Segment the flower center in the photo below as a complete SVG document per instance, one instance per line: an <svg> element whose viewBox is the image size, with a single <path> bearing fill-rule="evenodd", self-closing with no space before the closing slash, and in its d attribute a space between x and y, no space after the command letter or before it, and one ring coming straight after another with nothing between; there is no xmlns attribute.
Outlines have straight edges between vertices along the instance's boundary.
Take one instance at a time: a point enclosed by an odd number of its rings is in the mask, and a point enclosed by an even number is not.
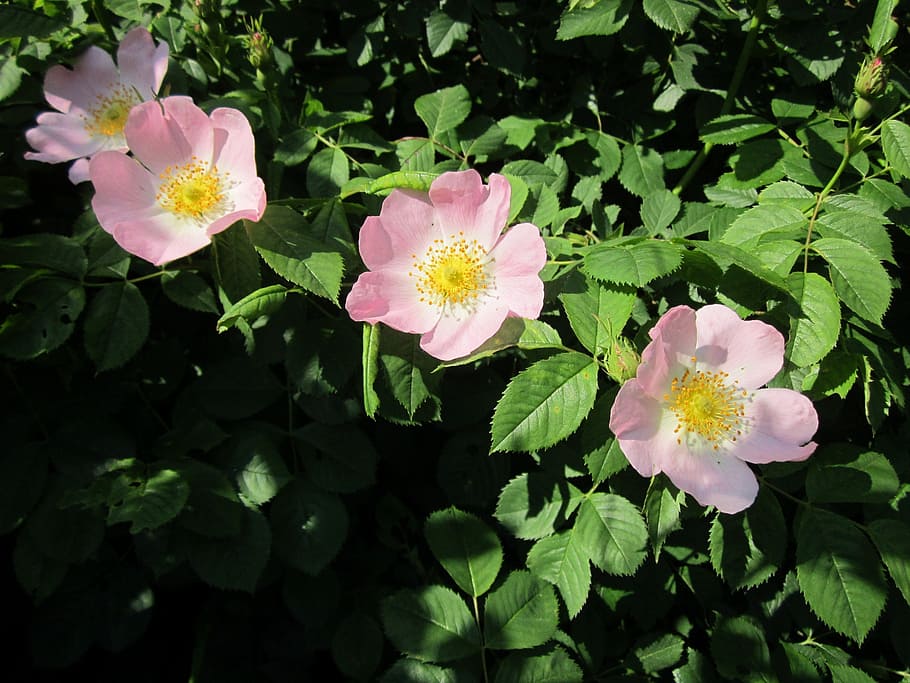
<svg viewBox="0 0 910 683"><path fill-rule="evenodd" d="M460 231L457 235L451 235L449 240L435 239L421 260L416 254L412 255L413 267L408 276L415 278L420 301L434 306L443 307L449 305L472 306L481 294L492 287L492 279L486 269L490 262L483 248L477 240L467 240Z"/></svg>
<svg viewBox="0 0 910 683"><path fill-rule="evenodd" d="M738 387L736 381L731 381L728 373L693 370L686 369L682 376L672 379L669 393L663 397L678 420L674 432L678 434L677 443L682 443L683 434L696 434L710 443L714 450L718 450L722 442L728 440L734 441L741 435L746 423L744 405L749 396L749 392Z"/></svg>
<svg viewBox="0 0 910 683"><path fill-rule="evenodd" d="M108 137L121 135L130 111L132 107L141 102L135 91L123 85L111 86L105 95L97 95L95 106L90 110L85 126L87 131L93 135L102 135Z"/></svg>
<svg viewBox="0 0 910 683"><path fill-rule="evenodd" d="M155 198L162 207L178 215L201 221L208 217L217 209L225 209L226 198L225 189L225 178L213 167L203 163L194 155L189 163L176 167L167 167L160 175L161 183Z"/></svg>

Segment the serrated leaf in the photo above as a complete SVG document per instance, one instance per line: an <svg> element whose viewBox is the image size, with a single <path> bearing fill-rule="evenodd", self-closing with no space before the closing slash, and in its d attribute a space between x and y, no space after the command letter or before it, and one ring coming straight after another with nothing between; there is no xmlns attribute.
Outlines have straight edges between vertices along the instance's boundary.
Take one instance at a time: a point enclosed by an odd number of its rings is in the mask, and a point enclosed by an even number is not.
<svg viewBox="0 0 910 683"><path fill-rule="evenodd" d="M807 367L821 360L833 349L839 336L841 323L840 304L832 287L826 280L816 273L795 272L788 277L787 283L794 300L799 307L790 317L790 332L785 353L792 363L798 367Z"/></svg>
<svg viewBox="0 0 910 683"><path fill-rule="evenodd" d="M647 555L648 530L638 508L622 496L597 492L583 499L579 509L576 526L589 556L594 564L604 571L611 574L628 575L634 574Z"/></svg>
<svg viewBox="0 0 910 683"><path fill-rule="evenodd" d="M590 279L578 278L559 295L568 319L579 341L593 354L602 354L612 340L622 333L623 328L631 315L635 300L635 293L627 289L605 287Z"/></svg>
<svg viewBox="0 0 910 683"><path fill-rule="evenodd" d="M523 649L537 646L549 640L555 633L558 626L558 603L553 587L525 571L515 571L494 591L486 598L484 613L484 638L485 646L492 649Z"/></svg>
<svg viewBox="0 0 910 683"><path fill-rule="evenodd" d="M782 277L767 267L756 257L741 248L715 241L704 241L686 240L686 244L694 247L712 259L720 267L725 270L733 265L744 270L748 273L783 292L788 293L786 282Z"/></svg>
<svg viewBox="0 0 910 683"><path fill-rule="evenodd" d="M453 507L430 514L424 526L424 533L431 550L436 558L459 587L465 592L475 598L487 592L495 580L503 561L502 547L496 534L476 516Z"/></svg>
<svg viewBox="0 0 910 683"><path fill-rule="evenodd" d="M806 494L811 501L820 503L845 502L886 503L898 492L900 481L888 458L877 452L849 444L833 444L825 447L813 458L806 480Z"/></svg>
<svg viewBox="0 0 910 683"><path fill-rule="evenodd" d="M319 139L312 131L300 128L285 136L277 146L274 156L275 161L287 166L293 166L305 162L315 150L319 143Z"/></svg>
<svg viewBox="0 0 910 683"><path fill-rule="evenodd" d="M721 676L727 679L740 680L746 683L758 682L767 683L776 683L777 679L773 670L766 636L758 621L749 616L725 617L720 619L711 637L711 650L712 658Z"/></svg>
<svg viewBox="0 0 910 683"><path fill-rule="evenodd" d="M348 516L345 506L336 495L323 491L303 480L299 479L284 487L271 503L270 518L276 553L291 566L307 574L316 575L335 557L346 539L348 526Z"/></svg>
<svg viewBox="0 0 910 683"><path fill-rule="evenodd" d="M910 526L897 519L880 519L873 521L867 526L867 530L873 542L878 550L891 577L906 602L910 605L910 564L907 560L910 556Z"/></svg>
<svg viewBox="0 0 910 683"><path fill-rule="evenodd" d="M136 354L147 338L150 324L148 306L138 287L131 282L123 281L106 284L90 303L87 310L84 324L86 352L95 364L99 371L110 370L121 366Z"/></svg>
<svg viewBox="0 0 910 683"><path fill-rule="evenodd" d="M378 372L378 358L380 342L380 325L364 323L362 331L362 387L364 411L368 417L374 418L379 406L379 397L374 388L375 382Z"/></svg>
<svg viewBox="0 0 910 683"><path fill-rule="evenodd" d="M470 27L470 23L455 20L443 10L435 10L425 19L427 41L432 57L439 57L449 52L455 42L462 42L466 40Z"/></svg>
<svg viewBox="0 0 910 683"><path fill-rule="evenodd" d="M130 522L130 533L136 534L146 530L155 529L172 520L181 512L189 497L189 485L176 470L165 468L157 468L148 478L141 478L132 486L124 491L125 495L110 508L107 520L108 525L120 522Z"/></svg>
<svg viewBox="0 0 910 683"><path fill-rule="evenodd" d="M465 683L461 678L459 672L453 669L444 668L429 663L405 657L399 660L379 679L379 683Z"/></svg>
<svg viewBox="0 0 910 683"><path fill-rule="evenodd" d="M889 305L891 296L891 283L887 272L878 260L867 249L853 242L835 238L823 238L812 242L812 248L825 259L829 266L832 283L836 292L845 305L866 320L879 324Z"/></svg>
<svg viewBox="0 0 910 683"><path fill-rule="evenodd" d="M385 370L393 396L408 413L408 417L412 419L419 408L438 388L440 376L431 373L438 366L436 361L425 353L419 346L420 339L418 335L400 333L394 330L387 330L383 337L379 358Z"/></svg>
<svg viewBox="0 0 910 683"><path fill-rule="evenodd" d="M17 293L14 307L0 323L0 355L21 360L35 358L60 346L69 338L75 328L75 324L85 305L85 291L77 281L59 278L42 278L25 284Z"/></svg>
<svg viewBox="0 0 910 683"><path fill-rule="evenodd" d="M242 435L234 440L230 448L229 463L237 488L246 500L256 505L261 505L272 499L284 485L290 481L292 477L282 458L277 446L272 438L257 432Z"/></svg>
<svg viewBox="0 0 910 683"><path fill-rule="evenodd" d="M19 38L41 38L68 26L67 22L62 20L62 17L50 17L43 13L33 11L27 8L14 5L5 4L0 7L0 39Z"/></svg>
<svg viewBox="0 0 910 683"><path fill-rule="evenodd" d="M829 210L819 216L815 224L815 229L820 237L829 237L846 239L857 243L868 249L879 260L895 263L892 242L884 223L887 219L881 220L877 217L873 217L853 211Z"/></svg>
<svg viewBox="0 0 910 683"><path fill-rule="evenodd" d="M512 653L499 664L493 683L582 683L584 677L581 669L563 649L556 647L551 652L541 655L528 655L524 653Z"/></svg>
<svg viewBox="0 0 910 683"><path fill-rule="evenodd" d="M238 534L223 538L197 537L189 544L188 553L189 563L203 581L217 588L253 592L269 557L271 542L271 535L268 523L260 513L248 508L242 508L241 527Z"/></svg>
<svg viewBox="0 0 910 683"><path fill-rule="evenodd" d="M43 233L37 233L17 237L0 239L0 262L5 265L30 266L37 268L56 270L75 279L80 279L85 275L88 265L86 254L81 244L74 239L60 235Z"/></svg>
<svg viewBox="0 0 910 683"><path fill-rule="evenodd" d="M666 188L663 177L663 161L658 151L638 145L626 144L622 150L622 164L618 177L622 185L630 192L642 198Z"/></svg>
<svg viewBox="0 0 910 683"><path fill-rule="evenodd" d="M438 139L440 135L455 128L467 118L471 109L471 99L468 90L462 85L457 85L418 97L414 103L414 110L427 127L429 138Z"/></svg>
<svg viewBox="0 0 910 683"><path fill-rule="evenodd" d="M656 559L659 559L660 551L668 535L681 527L679 520L680 516L681 504L684 500L685 493L674 489L667 485L666 477L658 477L653 479L644 502L644 511L650 542Z"/></svg>
<svg viewBox="0 0 910 683"><path fill-rule="evenodd" d="M592 358L576 352L568 352L549 357L537 362L513 378L497 405L493 414L491 451L531 451L546 448L564 439L576 430L593 405L597 390L597 366Z"/></svg>
<svg viewBox="0 0 910 683"><path fill-rule="evenodd" d="M832 664L828 667L832 677L832 683L875 683L875 679L860 669L847 665Z"/></svg>
<svg viewBox="0 0 910 683"><path fill-rule="evenodd" d="M398 650L418 659L431 662L444 662L462 658L477 653L480 647L480 634L476 624L463 599L450 589L440 586L428 586L413 590L402 590L382 601L381 612L383 626L386 634Z"/></svg>
<svg viewBox="0 0 910 683"><path fill-rule="evenodd" d="M643 224L649 235L654 236L661 232L671 224L678 214L681 208L681 202L676 194L668 190L660 190L645 197L640 212Z"/></svg>
<svg viewBox="0 0 910 683"><path fill-rule="evenodd" d="M691 28L699 13L698 7L682 0L643 0L643 8L649 19L661 28L670 30L676 33L685 33Z"/></svg>
<svg viewBox="0 0 910 683"><path fill-rule="evenodd" d="M775 237L782 239L798 238L804 236L809 222L800 211L792 207L778 204L760 204L740 214L723 234L721 239L724 243L748 249L764 237Z"/></svg>
<svg viewBox="0 0 910 683"><path fill-rule="evenodd" d="M531 189L552 185L557 179L557 175L552 169L540 162L528 160L518 160L510 162L503 166L501 171L503 175L518 177Z"/></svg>
<svg viewBox="0 0 910 683"><path fill-rule="evenodd" d="M673 666L680 660L685 644L680 636L671 633L660 636L652 636L648 642L635 648L633 653L644 671L650 675Z"/></svg>
<svg viewBox="0 0 910 683"><path fill-rule="evenodd" d="M701 140L714 144L734 144L769 132L777 128L774 124L761 117L748 114L729 114L716 117L702 127L699 136Z"/></svg>
<svg viewBox="0 0 910 683"><path fill-rule="evenodd" d="M885 154L885 158L892 168L905 178L910 178L910 126L900 121L891 119L886 121L882 124L881 139L882 148Z"/></svg>
<svg viewBox="0 0 910 683"><path fill-rule="evenodd" d="M323 149L316 153L309 162L306 172L306 186L310 197L332 197L338 195L341 189L349 180L349 165L347 156L343 150L337 147Z"/></svg>
<svg viewBox="0 0 910 683"><path fill-rule="evenodd" d="M582 494L575 486L563 479L558 479L546 472L531 472L518 475L505 486L500 494L494 515L498 521L516 537L527 540L535 540L552 534L557 527L564 522L577 506Z"/></svg>
<svg viewBox="0 0 910 683"><path fill-rule="evenodd" d="M214 270L215 280L230 301L235 302L261 286L260 263L259 258L246 232L242 223L238 222L228 229L213 236L212 248L215 266Z"/></svg>
<svg viewBox="0 0 910 683"><path fill-rule="evenodd" d="M223 332L233 327L240 318L251 324L263 317L271 315L281 308L287 296L289 290L283 285L272 285L252 292L229 307L216 323L217 332Z"/></svg>
<svg viewBox="0 0 910 683"><path fill-rule="evenodd" d="M858 643L862 642L877 620L884 606L887 590L877 552L865 535L847 519L837 514L809 507L803 514L801 523L797 531L797 576L800 589L813 612L824 622L837 631Z"/></svg>
<svg viewBox="0 0 910 683"><path fill-rule="evenodd" d="M565 604L570 619L574 618L581 610L587 599L591 583L591 574L588 558L574 527L566 531L542 538L528 551L527 566L533 574L557 586Z"/></svg>
<svg viewBox="0 0 910 683"><path fill-rule="evenodd" d="M252 243L269 266L279 275L313 293L328 299L337 305L344 265L342 255L333 249L305 234L306 222L302 216L288 207L272 205L268 207L262 218L256 223L245 221L246 228Z"/></svg>
<svg viewBox="0 0 910 683"><path fill-rule="evenodd" d="M632 4L631 0L601 0L592 6L572 9L566 12L561 16L556 35L558 40L568 40L589 35L611 35L619 31L627 21L630 9Z"/></svg>
<svg viewBox="0 0 910 683"><path fill-rule="evenodd" d="M167 297L172 301L188 309L208 313L218 313L219 309L211 286L201 277L195 273L188 271L182 270L163 273L161 279L162 289Z"/></svg>
<svg viewBox="0 0 910 683"><path fill-rule="evenodd" d="M787 530L783 514L776 497L765 487L761 487L754 504L740 514L733 515L717 514L712 522L709 537L710 558L715 571L735 590L750 588L765 582L778 570L783 560L786 548Z"/></svg>
<svg viewBox="0 0 910 683"><path fill-rule="evenodd" d="M674 244L661 240L649 240L630 244L615 245L604 243L590 249L585 255L583 269L586 274L602 281L641 287L655 279L674 272L682 264L682 250Z"/></svg>

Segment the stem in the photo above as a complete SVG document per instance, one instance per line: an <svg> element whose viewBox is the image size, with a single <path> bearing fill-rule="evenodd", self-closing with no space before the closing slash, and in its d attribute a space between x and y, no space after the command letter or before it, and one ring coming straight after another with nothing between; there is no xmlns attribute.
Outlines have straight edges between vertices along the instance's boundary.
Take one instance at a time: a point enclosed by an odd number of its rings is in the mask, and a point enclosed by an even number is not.
<svg viewBox="0 0 910 683"><path fill-rule="evenodd" d="M473 607L475 619L481 639L481 645L480 652L483 677L483 683L489 683L489 679L486 661L485 658L485 646L483 642L483 638L481 624L478 602L476 596L472 596Z"/></svg>
<svg viewBox="0 0 910 683"><path fill-rule="evenodd" d="M728 114L732 108L735 98L742 83L751 54L757 41L758 33L765 15L767 7L767 0L757 0L744 45L738 59L723 103L720 110L719 116ZM689 183L705 162L714 145L710 142L705 142L703 147L687 169L684 175L672 191L675 195L679 195Z"/></svg>
<svg viewBox="0 0 910 683"><path fill-rule="evenodd" d="M844 143L844 151L839 165L826 185L818 195L807 229L807 233L803 249L804 253L804 263L803 272L808 273L808 265L809 249L815 223L820 210L821 205L847 167L849 161L852 156L852 141L854 133L850 132Z"/></svg>

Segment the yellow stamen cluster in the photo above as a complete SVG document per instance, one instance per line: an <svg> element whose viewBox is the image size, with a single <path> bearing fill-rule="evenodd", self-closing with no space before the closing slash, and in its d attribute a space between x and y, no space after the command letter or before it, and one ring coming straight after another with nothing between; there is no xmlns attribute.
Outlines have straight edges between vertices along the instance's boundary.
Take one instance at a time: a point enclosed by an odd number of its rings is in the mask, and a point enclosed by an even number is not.
<svg viewBox="0 0 910 683"><path fill-rule="evenodd" d="M710 443L712 448L717 451L726 440L734 441L742 434L746 422L744 405L749 396L749 392L738 387L736 380L731 380L728 373L686 369L682 375L672 380L669 393L664 395L664 399L678 420L674 431L677 435L677 443L681 444L684 436L693 433Z"/></svg>
<svg viewBox="0 0 910 683"><path fill-rule="evenodd" d="M488 264L492 262L478 241L465 239L463 231L449 236L449 240L435 239L422 257L412 253L413 266L408 276L416 279L416 286L421 302L444 308L448 305L469 306L475 303L478 297L492 286L492 280L487 271Z"/></svg>
<svg viewBox="0 0 910 683"><path fill-rule="evenodd" d="M96 95L94 106L90 109L86 118L85 127L89 134L110 137L122 134L127 118L132 107L142 101L134 90L121 84L116 86L111 86L104 95L100 94Z"/></svg>
<svg viewBox="0 0 910 683"><path fill-rule="evenodd" d="M181 166L166 168L159 176L161 183L155 198L162 207L178 215L201 221L210 218L215 209L223 208L226 200L225 187L225 174L220 174L215 167L204 163L194 155L190 162Z"/></svg>

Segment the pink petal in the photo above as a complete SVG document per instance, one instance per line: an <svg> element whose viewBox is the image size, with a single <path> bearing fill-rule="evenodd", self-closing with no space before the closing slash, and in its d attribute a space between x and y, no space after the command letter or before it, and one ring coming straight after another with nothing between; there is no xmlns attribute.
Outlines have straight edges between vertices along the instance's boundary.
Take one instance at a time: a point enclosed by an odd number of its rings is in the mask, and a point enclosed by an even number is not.
<svg viewBox="0 0 910 683"><path fill-rule="evenodd" d="M155 199L157 187L154 177L133 159L121 152L107 151L96 154L91 160L89 166L90 176L96 192L92 200L92 206L101 227L113 235L116 225L120 222L132 218L138 214L146 214L160 210Z"/></svg>
<svg viewBox="0 0 910 683"><path fill-rule="evenodd" d="M90 180L90 167L89 158L83 157L74 161L70 167L68 173L68 177L71 183L75 185Z"/></svg>
<svg viewBox="0 0 910 683"><path fill-rule="evenodd" d="M650 477L660 473L663 454L684 454L686 450L677 444L671 421L657 400L648 395L636 379L632 379L622 385L614 401L611 411L609 426L616 437L625 456L636 471L643 476Z"/></svg>
<svg viewBox="0 0 910 683"><path fill-rule="evenodd" d="M784 338L774 327L757 320L744 321L731 309L723 305L716 304L702 307L697 311L696 320L698 339L697 357L699 365L704 364L710 368L729 373L731 378L747 389L755 389L767 383L778 373L783 364Z"/></svg>
<svg viewBox="0 0 910 683"><path fill-rule="evenodd" d="M194 153L203 161L210 161L212 153L212 130L210 121L203 111L195 106L190 97L177 96L143 103L133 107L127 120L124 131L129 147L136 157L156 176L169 166L178 166L188 163Z"/></svg>
<svg viewBox="0 0 910 683"><path fill-rule="evenodd" d="M653 342L648 344L642 353L642 361L637 370L637 379L646 393L654 398L661 399L668 389L673 378L681 376L685 370L692 365L690 358L695 354L696 336L696 312L687 306L677 306L668 310L649 332Z"/></svg>
<svg viewBox="0 0 910 683"><path fill-rule="evenodd" d="M228 108L218 108L211 113L210 119L214 129L214 142L213 161L220 172L229 172L235 181L242 182L256 177L255 142L252 130L248 120L239 110Z"/></svg>
<svg viewBox="0 0 910 683"><path fill-rule="evenodd" d="M167 70L169 49L167 42L162 42L156 47L153 39L148 30L142 27L137 27L125 35L118 48L117 61L122 82L135 87L142 99L147 100L156 95Z"/></svg>
<svg viewBox="0 0 910 683"><path fill-rule="evenodd" d="M432 206L427 200L424 194L396 189L384 200L379 217L371 216L366 219L359 233L359 250L363 262L372 270L395 265L401 268L409 267L412 261L412 254L422 255L434 238L440 238L442 234L434 225L435 215Z"/></svg>
<svg viewBox="0 0 910 683"><path fill-rule="evenodd" d="M51 106L61 112L85 113L94 107L96 96L103 96L119 82L119 74L110 55L100 48L92 46L75 62L73 71L59 65L50 68L46 74L44 83L45 97Z"/></svg>
<svg viewBox="0 0 910 683"><path fill-rule="evenodd" d="M746 403L746 418L749 426L738 439L731 451L736 457L748 462L763 463L778 461L803 461L815 451L816 444L810 440L818 428L818 418L813 403L808 398L793 390L778 388L756 390L750 403Z"/></svg>
<svg viewBox="0 0 910 683"><path fill-rule="evenodd" d="M38 152L28 152L24 155L26 159L50 163L59 163L94 154L100 150L101 145L86 132L82 119L76 116L50 112L44 112L37 117L37 126L26 131L26 140Z"/></svg>
<svg viewBox="0 0 910 683"><path fill-rule="evenodd" d="M490 252L490 257L495 259L495 270L497 279L513 277L537 276L546 264L547 256L545 245L539 229L531 223L522 223L512 227L503 234Z"/></svg>
<svg viewBox="0 0 910 683"><path fill-rule="evenodd" d="M255 222L259 221L263 214L266 207L266 198L263 180L255 177L253 180L231 190L228 194L234 209L229 213L213 222L205 231L211 236L226 229L239 220L243 219Z"/></svg>
<svg viewBox="0 0 910 683"><path fill-rule="evenodd" d="M479 347L499 330L508 313L507 307L501 299L496 298L478 302L475 309L467 314L448 312L442 316L434 328L422 336L420 343L421 348L431 356L444 361L466 356Z"/></svg>
<svg viewBox="0 0 910 683"><path fill-rule="evenodd" d="M430 200L436 208L440 228L447 237L462 232L470 239L477 239L486 251L491 250L505 226L508 216L511 188L504 176L493 174L488 187L483 184L479 173L472 169L464 171L443 173L432 184L429 191Z"/></svg>
<svg viewBox="0 0 910 683"><path fill-rule="evenodd" d="M501 278L497 277L496 286L499 297L509 310L510 314L521 318L534 319L538 318L542 309L544 297L544 286L540 276Z"/></svg>
<svg viewBox="0 0 910 683"><path fill-rule="evenodd" d="M708 450L700 452L689 451L683 456L662 459L662 468L674 485L690 494L703 506L712 505L722 512L732 514L747 508L754 502L758 489L758 482L749 467L744 462L721 451Z"/></svg>
<svg viewBox="0 0 910 683"><path fill-rule="evenodd" d="M355 283L345 302L345 307L352 320L372 323L382 322L391 327L402 332L422 334L432 329L440 319L440 310L420 302L413 281L405 275L387 271L362 273Z"/></svg>
<svg viewBox="0 0 910 683"><path fill-rule="evenodd" d="M199 250L210 243L210 239L205 230L193 222L179 220L170 212L163 212L153 215L138 215L134 218L124 218L113 227L111 234L123 249L156 265L161 265Z"/></svg>

